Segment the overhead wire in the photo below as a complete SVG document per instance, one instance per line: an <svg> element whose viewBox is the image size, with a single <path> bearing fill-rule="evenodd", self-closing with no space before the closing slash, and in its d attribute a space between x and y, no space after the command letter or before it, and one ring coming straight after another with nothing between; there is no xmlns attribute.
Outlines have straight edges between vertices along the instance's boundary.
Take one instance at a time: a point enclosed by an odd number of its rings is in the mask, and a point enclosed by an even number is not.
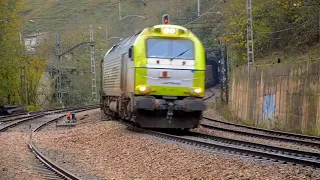
<svg viewBox="0 0 320 180"><path fill-rule="evenodd" d="M257 33L266 34L270 34L274 33L283 32L296 28L300 27L308 23L309 21L310 23L310 20L306 20L306 21L302 23L292 27L290 27L283 29L275 31L268 31L270 32L263 31L259 32L261 31L254 31ZM272 0L268 1L258 5L259 4L252 4L255 6L261 7L262 5L266 4L277 1L275 0ZM246 9L242 9L242 10L237 11L231 14L232 15L238 14L238 13L246 11ZM243 24L242 24L238 24L236 25L243 26Z"/></svg>
<svg viewBox="0 0 320 180"><path fill-rule="evenodd" d="M168 11L173 8L176 8L178 6L171 6L175 3L170 3L172 4L168 4L169 8L163 10L163 9L160 11L150 15L151 16L149 16L143 19L146 20L147 20L159 15L159 13L161 13L163 11ZM118 34L118 32L114 33L109 36L113 36Z"/></svg>
<svg viewBox="0 0 320 180"><path fill-rule="evenodd" d="M45 17L41 16L43 17L30 17L33 19L38 19L43 20L47 19L47 20L52 18L53 19L59 21L67 21L70 19L55 19L58 17L54 16L49 16ZM150 19L158 15L164 10L160 10L162 11L160 11L149 16L144 19L146 20ZM170 6L166 9L165 10L168 11L172 9L177 7L177 5L173 6L171 5L176 3L174 2L170 4L167 5ZM67 22L69 23L60 22L63 24L79 24L76 22ZM107 7L109 7L114 6L119 3L118 2L114 3L113 3ZM87 5L87 3L78 3L80 4ZM47 5L45 4L40 4L40 3L37 5ZM65 2L64 4L68 4L70 1L69 2ZM108 19L115 19L111 17L111 18L109 17ZM124 27L128 26L128 24L124 26ZM41 22L44 23L46 22ZM105 21L107 21L106 19Z"/></svg>
<svg viewBox="0 0 320 180"><path fill-rule="evenodd" d="M183 25L184 26L185 26L192 23L193 22L197 21L199 19L203 16L208 13L223 1L225 0L221 0L212 7L204 13L202 14L197 18Z"/></svg>

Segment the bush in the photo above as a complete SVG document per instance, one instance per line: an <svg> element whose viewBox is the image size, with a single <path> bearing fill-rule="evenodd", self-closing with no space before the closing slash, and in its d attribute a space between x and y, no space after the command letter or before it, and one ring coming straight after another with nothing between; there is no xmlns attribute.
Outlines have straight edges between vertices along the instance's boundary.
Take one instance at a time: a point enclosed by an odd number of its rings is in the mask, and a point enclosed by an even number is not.
<svg viewBox="0 0 320 180"><path fill-rule="evenodd" d="M40 111L43 109L41 108L43 107L36 105L31 104L33 105L29 105L28 104L27 109L29 112L36 111Z"/></svg>

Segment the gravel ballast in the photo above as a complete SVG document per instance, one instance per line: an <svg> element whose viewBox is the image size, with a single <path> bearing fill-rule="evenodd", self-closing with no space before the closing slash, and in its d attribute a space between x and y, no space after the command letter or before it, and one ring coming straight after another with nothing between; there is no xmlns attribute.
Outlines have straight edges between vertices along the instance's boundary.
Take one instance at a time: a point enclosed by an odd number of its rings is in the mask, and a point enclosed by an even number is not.
<svg viewBox="0 0 320 180"><path fill-rule="evenodd" d="M39 180L43 179L42 175L38 172L39 168L36 167L41 165L35 157L30 151L27 146L29 142L30 138L30 134L33 128L37 127L41 123L39 122L44 122L49 120L58 116L56 113L52 115L48 115L39 119L35 119L27 122L28 123L23 123L15 127L9 129L5 132L0 132L0 180ZM86 114L84 112L78 114Z"/></svg>
<svg viewBox="0 0 320 180"><path fill-rule="evenodd" d="M0 132L0 179L3 180L24 180L22 179L28 180L32 179L33 180L42 179L40 175L33 169L32 165L35 161L34 156L27 147L27 145L29 138L30 133L14 132L9 133L5 132Z"/></svg>
<svg viewBox="0 0 320 180"><path fill-rule="evenodd" d="M207 134L226 138L239 140L263 144L291 149L295 149L305 151L320 153L320 149L316 147L313 147L300 144L296 143L273 139L265 139L257 137L253 137L242 135L240 135L236 133L229 132L218 130L213 130L206 128L200 126L199 128L193 130L193 131ZM226 125L219 125L218 123L212 122L204 121L206 125L207 124L214 126L227 128L236 130L240 130L242 129L233 126L233 127ZM241 130L247 132L250 132L250 130Z"/></svg>
<svg viewBox="0 0 320 180"><path fill-rule="evenodd" d="M55 131L45 131L36 133L35 138L38 145L43 152L60 165L73 172L81 178L88 179L181 179L201 178L208 179L214 178L225 179L243 179L247 178L254 179L302 179L300 178L315 179L320 178L320 173L309 168L304 168L295 166L273 165L266 163L237 158L233 156L217 154L201 150L172 143L168 143L149 136L136 133L129 130L122 124L112 121L100 121L100 113L98 109L90 113L88 117L78 121L79 124L74 128L59 128Z"/></svg>

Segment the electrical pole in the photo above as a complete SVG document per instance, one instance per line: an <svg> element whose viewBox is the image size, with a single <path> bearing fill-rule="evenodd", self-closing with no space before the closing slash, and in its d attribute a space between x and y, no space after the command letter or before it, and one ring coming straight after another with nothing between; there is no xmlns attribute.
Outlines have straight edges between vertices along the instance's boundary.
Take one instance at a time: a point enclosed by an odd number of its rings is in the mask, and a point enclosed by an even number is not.
<svg viewBox="0 0 320 180"><path fill-rule="evenodd" d="M62 60L61 62L60 49L59 51L60 44L59 35L60 34L56 33L56 50L55 48L57 57L56 67L57 71L56 88L56 93L57 103L58 101L61 105L62 101L61 84L61 66Z"/></svg>
<svg viewBox="0 0 320 180"><path fill-rule="evenodd" d="M119 0L119 20L123 19L122 18L121 13L121 1Z"/></svg>
<svg viewBox="0 0 320 180"><path fill-rule="evenodd" d="M229 91L229 75L228 77L229 72L229 68L228 63L229 63L228 58L228 54L226 41L225 43L224 50L225 54L224 58L225 62L225 80L226 78L225 83L225 89L226 103L228 103L229 97L228 99Z"/></svg>
<svg viewBox="0 0 320 180"><path fill-rule="evenodd" d="M20 68L20 82L21 90L21 94L22 98L24 95L25 100L25 104L27 107L28 103L27 91L26 82L26 68L25 64L23 65L21 65Z"/></svg>
<svg viewBox="0 0 320 180"><path fill-rule="evenodd" d="M248 78L250 74L250 67L254 62L254 50L253 37L252 14L252 0L246 0L246 8L247 26L247 54L248 72Z"/></svg>
<svg viewBox="0 0 320 180"><path fill-rule="evenodd" d="M106 28L106 41L110 40L108 38L108 28Z"/></svg>
<svg viewBox="0 0 320 180"><path fill-rule="evenodd" d="M220 50L221 54L220 65L219 72L220 70L220 80L221 96L221 100L226 103L228 103L228 64L227 59L228 61L227 54L227 49L226 44L225 42L223 46L221 39L220 42Z"/></svg>
<svg viewBox="0 0 320 180"><path fill-rule="evenodd" d="M200 0L198 0L197 3L197 10L198 8L197 14L199 18L200 15Z"/></svg>
<svg viewBox="0 0 320 180"><path fill-rule="evenodd" d="M93 35L93 27L94 26L90 25L90 48L91 60L91 64L92 80L92 99L95 100L97 99L97 95L96 82L96 75L94 53L94 44L95 46L93 39L94 38Z"/></svg>
<svg viewBox="0 0 320 180"><path fill-rule="evenodd" d="M24 95L25 102L25 106L29 105L28 104L28 95L27 86L26 69L26 63L25 56L22 57L24 58L23 63L21 60L20 71L20 82L21 90L21 94L22 98ZM20 41L21 45L25 44L23 42L23 37L21 31L20 34ZM25 55L25 52L22 53Z"/></svg>

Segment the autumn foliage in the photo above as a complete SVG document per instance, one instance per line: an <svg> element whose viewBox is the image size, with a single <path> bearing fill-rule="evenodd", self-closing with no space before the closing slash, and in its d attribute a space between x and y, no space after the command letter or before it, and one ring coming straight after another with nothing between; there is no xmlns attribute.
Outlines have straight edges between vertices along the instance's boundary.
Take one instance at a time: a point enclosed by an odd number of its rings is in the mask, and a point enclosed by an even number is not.
<svg viewBox="0 0 320 180"><path fill-rule="evenodd" d="M255 52L257 59L276 51L286 52L299 51L303 48L307 49L318 42L319 12L320 5L318 0L254 0L252 3L253 27ZM229 46L231 51L236 55L237 65L246 64L246 14L245 7L246 5L244 0L233 0L227 2L223 8L223 25L226 31L222 36Z"/></svg>
<svg viewBox="0 0 320 180"><path fill-rule="evenodd" d="M21 104L26 105L31 104L36 105L37 102L38 88L41 77L45 69L45 62L39 57L27 55L23 41L20 37L21 27L21 22L23 6L25 2L22 0L1 0L0 3L0 69L0 105L13 104ZM21 68L26 68L26 82L22 86L20 75L22 75Z"/></svg>

